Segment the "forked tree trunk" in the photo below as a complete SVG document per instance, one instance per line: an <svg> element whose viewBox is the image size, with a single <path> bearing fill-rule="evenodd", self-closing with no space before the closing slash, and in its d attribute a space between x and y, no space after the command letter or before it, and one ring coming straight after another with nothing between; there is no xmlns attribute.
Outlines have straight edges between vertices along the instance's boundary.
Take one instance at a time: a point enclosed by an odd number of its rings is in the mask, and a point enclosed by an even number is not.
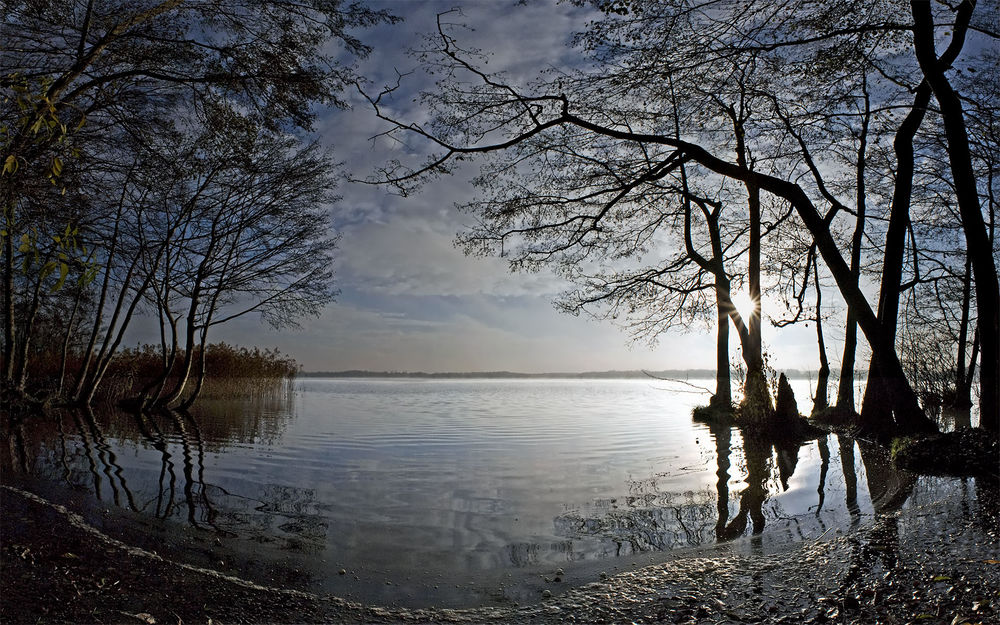
<svg viewBox="0 0 1000 625"><path fill-rule="evenodd" d="M890 434L893 409L890 389L902 381L892 378L903 375L902 368L897 372L883 372L886 367L880 360L878 354L890 349L894 354L906 232L913 189L914 163L914 138L925 116L932 92L926 81L919 86L910 110L897 132L894 142L897 170L883 257L882 276L877 317L879 330L873 346L873 353L861 413L860 423L864 431L880 437Z"/></svg>
<svg viewBox="0 0 1000 625"><path fill-rule="evenodd" d="M981 342L980 379L980 425L1000 437L1000 287L991 244L981 210L962 104L958 95L953 89L935 52L934 27L929 1L911 0L911 10L914 21L914 49L923 74L931 86L939 104L947 141L949 162L967 246L975 277L978 324ZM975 6L973 0L965 0L959 5L956 18L955 37L963 37Z"/></svg>

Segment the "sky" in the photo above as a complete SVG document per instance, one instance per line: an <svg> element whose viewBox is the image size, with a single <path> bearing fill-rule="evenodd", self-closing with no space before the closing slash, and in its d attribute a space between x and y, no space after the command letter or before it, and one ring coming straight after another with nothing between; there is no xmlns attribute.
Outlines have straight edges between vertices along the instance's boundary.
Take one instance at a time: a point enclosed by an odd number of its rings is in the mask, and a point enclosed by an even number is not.
<svg viewBox="0 0 1000 625"><path fill-rule="evenodd" d="M558 313L551 302L569 285L549 273L511 274L502 258L468 258L452 244L467 219L453 205L471 197L470 170L427 184L420 192L404 198L392 194L386 188L345 180L337 190L342 199L331 208L340 239L335 268L339 296L319 317L303 319L299 329L275 331L247 316L214 329L210 340L277 348L295 358L307 371L367 370L384 371L473 371L568 372L649 369L714 368L714 324L706 323L660 337L656 346L631 342L627 334L610 323ZM390 9L406 21L359 33L375 50L357 66L373 87L396 82L396 72L405 73L404 92L392 105L399 117L420 122L423 113L411 98L432 80L405 51L420 44L422 36L434 32L436 14L459 5L467 27L462 42L491 52L490 66L525 80L549 66L577 62L579 54L564 44L588 14L566 3L503 0L470 2L424 2L399 0L369 4ZM353 107L347 111L320 111L316 131L354 179L364 179L402 148L371 139L384 129L360 95L351 95ZM815 368L816 354L814 329L784 328L780 337L765 323L765 341L772 344L778 367ZM828 340L836 341L837 328L828 328Z"/></svg>

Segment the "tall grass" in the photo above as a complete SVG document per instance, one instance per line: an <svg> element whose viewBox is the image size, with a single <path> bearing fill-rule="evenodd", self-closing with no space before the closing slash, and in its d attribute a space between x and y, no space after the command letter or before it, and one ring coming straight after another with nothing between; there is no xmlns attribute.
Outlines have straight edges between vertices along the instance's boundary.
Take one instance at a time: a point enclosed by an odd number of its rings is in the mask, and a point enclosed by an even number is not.
<svg viewBox="0 0 1000 625"><path fill-rule="evenodd" d="M278 393L285 391L300 370L295 360L276 349L247 348L221 342L208 345L206 351L206 378L201 398L230 398L253 397ZM104 400L115 400L137 395L146 384L162 373L163 359L159 347L147 344L119 351L110 364L97 394ZM178 381L184 358L183 351L176 360L167 382L168 388ZM194 380L201 357L200 349L195 350L192 377L188 380L189 389L194 387Z"/></svg>

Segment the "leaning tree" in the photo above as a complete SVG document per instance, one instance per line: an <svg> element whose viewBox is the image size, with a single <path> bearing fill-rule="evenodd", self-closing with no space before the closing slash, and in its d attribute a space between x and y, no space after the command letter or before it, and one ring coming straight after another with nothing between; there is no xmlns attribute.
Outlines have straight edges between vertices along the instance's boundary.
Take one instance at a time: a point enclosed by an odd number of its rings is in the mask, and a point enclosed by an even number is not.
<svg viewBox="0 0 1000 625"><path fill-rule="evenodd" d="M956 6L855 1L835 3L759 2L707 3L689 2L577 2L598 10L575 42L587 56L581 67L564 68L527 85L486 70L483 57L462 47L453 31L440 19L438 35L419 56L445 75L421 100L431 115L427 124L406 123L388 106L399 85L368 96L377 114L388 123L387 137L426 140L430 157L419 163L390 162L377 178L406 192L439 175L450 173L461 159L481 159L480 196L463 207L478 218L472 232L461 236L487 253L511 254L515 267L551 262L585 263L604 240L632 222L652 188L667 188L677 205L686 201L679 173L699 178L699 188L744 189L742 208L749 215L748 281L757 277L761 196L789 206L811 239L872 350L870 387L886 410L870 411L863 424L872 434L934 430L907 379L895 347L902 262L913 185L914 139L919 132L943 134L947 139L954 192L962 228L972 262L982 344L982 424L995 430L1000 422L996 397L998 318L996 271L977 194L975 170L960 153L970 152L960 99L948 79L972 34L988 39L996 36L975 22L973 1ZM877 310L864 296L856 262L845 259L839 234L848 215L859 221L859 202L886 203L888 218ZM894 146L896 174L889 190L873 198L862 195L863 165L828 158L831 145L859 155L859 139ZM935 40L945 44L940 55L933 50ZM941 103L940 114L930 106L932 98ZM863 133L846 131L868 122Z"/></svg>
<svg viewBox="0 0 1000 625"><path fill-rule="evenodd" d="M0 35L0 207L2 211L3 343L4 387L25 392L24 357L37 327L27 313L35 307L35 292L47 293L55 281L79 278L95 282L88 320L72 318L89 335L82 344L83 360L69 394L84 399L117 342L118 332L150 291L150 268L171 260L157 253L160 241L135 241L156 211L146 204L157 195L140 195L152 185L163 184L158 194L164 197L178 181L168 166L150 173L161 139L178 132L198 134L211 127L212 110L221 106L273 136L309 132L319 104L344 108L343 89L357 78L350 59L365 56L370 48L354 36L354 29L397 20L387 12L339 0L278 0L264 3L253 0L118 0L104 2L0 0ZM123 219L134 217L142 222L138 229L122 231ZM114 297L115 286L124 297L119 306ZM175 223L166 230L179 234L181 225ZM49 281L36 290L41 274ZM129 250L129 238L140 247Z"/></svg>

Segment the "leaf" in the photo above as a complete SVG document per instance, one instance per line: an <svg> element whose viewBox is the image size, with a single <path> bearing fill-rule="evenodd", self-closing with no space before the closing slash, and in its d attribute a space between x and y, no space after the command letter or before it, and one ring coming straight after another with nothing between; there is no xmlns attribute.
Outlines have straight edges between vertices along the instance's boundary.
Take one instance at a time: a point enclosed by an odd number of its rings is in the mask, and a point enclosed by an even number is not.
<svg viewBox="0 0 1000 625"><path fill-rule="evenodd" d="M15 173L18 168L18 163L17 158L13 155L9 155L5 160L3 168L3 174L11 173Z"/></svg>
<svg viewBox="0 0 1000 625"><path fill-rule="evenodd" d="M950 576L944 575L939 575L934 577L932 581L935 582L940 582L949 581L952 579Z"/></svg>
<svg viewBox="0 0 1000 625"><path fill-rule="evenodd" d="M52 289L52 293L62 288L68 275L69 270L69 266L65 263L59 263L60 275L59 279Z"/></svg>

